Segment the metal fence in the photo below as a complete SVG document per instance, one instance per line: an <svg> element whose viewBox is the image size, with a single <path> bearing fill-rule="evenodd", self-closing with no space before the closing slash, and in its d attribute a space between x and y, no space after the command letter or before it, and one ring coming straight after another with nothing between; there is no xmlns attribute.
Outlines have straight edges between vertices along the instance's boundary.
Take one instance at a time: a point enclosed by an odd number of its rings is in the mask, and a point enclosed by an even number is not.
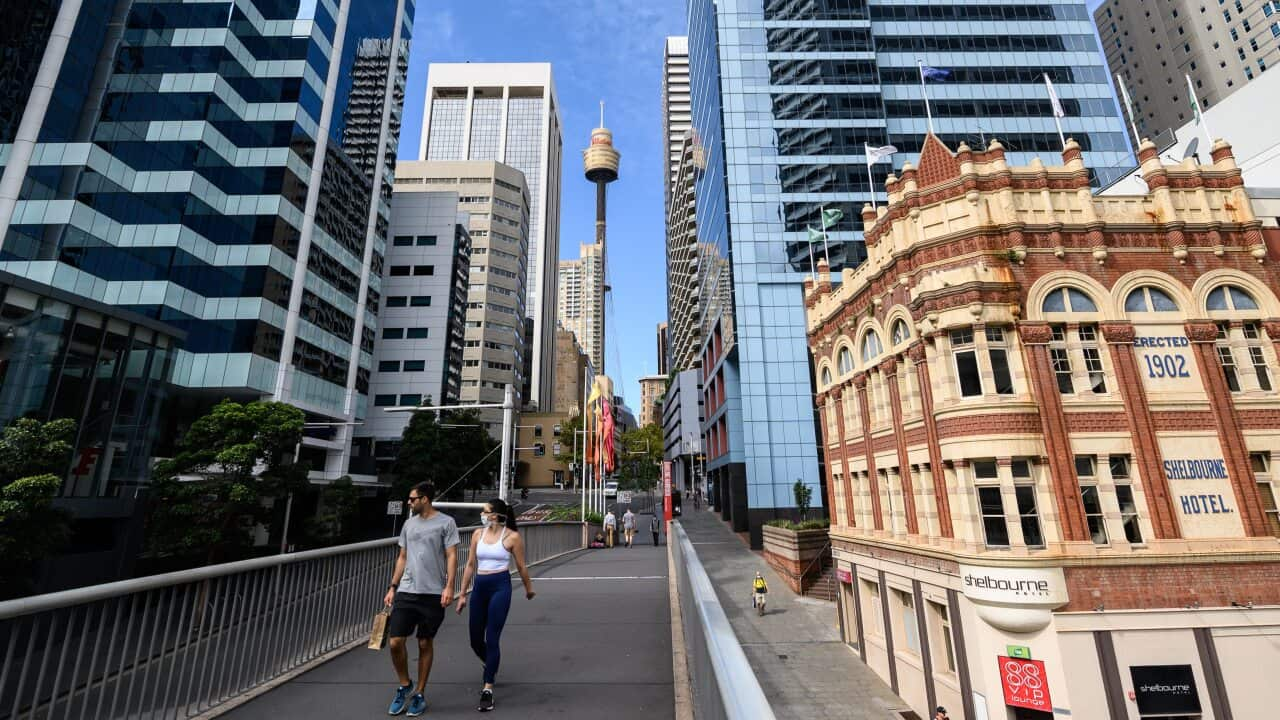
<svg viewBox="0 0 1280 720"><path fill-rule="evenodd" d="M693 715L698 720L773 720L774 714L694 548L677 520L671 524L670 540L678 588L682 624L692 693Z"/></svg>
<svg viewBox="0 0 1280 720"><path fill-rule="evenodd" d="M372 618L381 605L397 554L395 537L381 540L237 562L0 602L0 720L23 718L185 718L197 716L326 655L355 646L366 639ZM529 565L584 547L581 523L540 523L521 526ZM458 583L468 554L471 528L461 529Z"/></svg>

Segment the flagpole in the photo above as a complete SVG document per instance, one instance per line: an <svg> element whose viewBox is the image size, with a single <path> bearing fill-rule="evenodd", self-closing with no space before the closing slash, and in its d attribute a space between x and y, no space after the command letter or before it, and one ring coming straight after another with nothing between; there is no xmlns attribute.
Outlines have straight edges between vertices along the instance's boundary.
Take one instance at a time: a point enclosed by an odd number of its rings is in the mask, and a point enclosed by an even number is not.
<svg viewBox="0 0 1280 720"><path fill-rule="evenodd" d="M922 60L917 59L917 63L919 72L922 89L922 94L925 107L929 133L934 135L934 129L933 125L929 100L924 72L924 64Z"/></svg>
<svg viewBox="0 0 1280 720"><path fill-rule="evenodd" d="M873 209L877 208L876 193L872 172L871 151L870 145L864 142L864 153L866 157L866 164L869 183L869 187Z"/></svg>
<svg viewBox="0 0 1280 720"><path fill-rule="evenodd" d="M811 267L811 277L816 287L816 265L814 261L813 250L813 244L811 240L807 242L808 251Z"/></svg>
<svg viewBox="0 0 1280 720"><path fill-rule="evenodd" d="M1065 138L1062 127L1060 114L1061 104L1046 72L1043 75L1044 82L1051 101L1051 110L1064 152L1066 148Z"/></svg>
<svg viewBox="0 0 1280 720"><path fill-rule="evenodd" d="M1202 127L1208 144L1208 150L1211 155L1214 142L1208 127L1207 120L1204 116L1198 101L1193 84L1189 75L1184 75L1186 81L1195 118Z"/></svg>
<svg viewBox="0 0 1280 720"><path fill-rule="evenodd" d="M1134 135L1135 141L1135 148L1141 144L1142 139L1136 125L1136 121L1130 97L1123 79L1119 73L1115 73L1115 77L1124 103L1129 117L1131 129Z"/></svg>
<svg viewBox="0 0 1280 720"><path fill-rule="evenodd" d="M825 208L825 204L820 204L820 224L822 229L822 233L824 248L824 258L830 264L829 255L829 248L827 236L827 228Z"/></svg>

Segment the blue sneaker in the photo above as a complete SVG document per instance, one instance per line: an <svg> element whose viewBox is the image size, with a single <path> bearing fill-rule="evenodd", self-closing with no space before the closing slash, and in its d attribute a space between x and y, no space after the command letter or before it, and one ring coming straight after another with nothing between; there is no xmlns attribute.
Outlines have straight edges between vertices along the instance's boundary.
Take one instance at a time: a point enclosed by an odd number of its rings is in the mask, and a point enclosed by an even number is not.
<svg viewBox="0 0 1280 720"><path fill-rule="evenodd" d="M407 715L413 717L419 716L427 710L427 703L422 693L416 693L411 698L409 702Z"/></svg>
<svg viewBox="0 0 1280 720"><path fill-rule="evenodd" d="M388 715L399 715L405 711L406 705L409 698L410 691L412 690L412 685L398 687L396 694L388 710Z"/></svg>

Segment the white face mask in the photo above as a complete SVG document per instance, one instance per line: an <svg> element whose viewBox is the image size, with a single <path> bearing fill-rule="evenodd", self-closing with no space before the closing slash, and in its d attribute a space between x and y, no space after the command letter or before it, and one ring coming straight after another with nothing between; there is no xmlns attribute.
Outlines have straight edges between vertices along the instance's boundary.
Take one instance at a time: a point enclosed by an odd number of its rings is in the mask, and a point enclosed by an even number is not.
<svg viewBox="0 0 1280 720"><path fill-rule="evenodd" d="M480 519L483 528L489 528L492 524L491 516L486 514L482 514Z"/></svg>

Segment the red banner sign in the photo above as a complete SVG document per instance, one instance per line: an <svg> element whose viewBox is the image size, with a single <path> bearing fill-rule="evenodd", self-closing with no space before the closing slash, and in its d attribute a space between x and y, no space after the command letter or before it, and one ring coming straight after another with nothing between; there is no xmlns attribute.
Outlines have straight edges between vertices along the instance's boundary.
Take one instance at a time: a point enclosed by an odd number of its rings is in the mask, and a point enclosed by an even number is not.
<svg viewBox="0 0 1280 720"><path fill-rule="evenodd" d="M998 656L999 667L1005 703L1009 706L1052 712L1052 703L1050 697L1044 663L1042 661Z"/></svg>
<svg viewBox="0 0 1280 720"><path fill-rule="evenodd" d="M845 584L852 584L852 574L850 570L842 569L837 568L836 573L838 581Z"/></svg>
<svg viewBox="0 0 1280 720"><path fill-rule="evenodd" d="M671 485L671 467L672 463L669 461L663 461L662 466L662 470L664 505L664 520L668 522L672 520L673 516L672 490Z"/></svg>

